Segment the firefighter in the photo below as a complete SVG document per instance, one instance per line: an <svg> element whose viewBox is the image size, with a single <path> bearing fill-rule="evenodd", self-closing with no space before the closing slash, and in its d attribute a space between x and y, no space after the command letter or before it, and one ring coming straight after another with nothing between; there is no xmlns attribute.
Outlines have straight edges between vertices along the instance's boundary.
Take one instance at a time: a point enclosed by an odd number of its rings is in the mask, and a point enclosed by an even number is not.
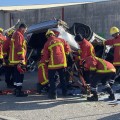
<svg viewBox="0 0 120 120"><path fill-rule="evenodd" d="M3 34L3 30L4 29L0 28L0 69L2 67L3 63L3 44L6 39L6 38ZM1 74L1 73L0 72L0 74Z"/></svg>
<svg viewBox="0 0 120 120"><path fill-rule="evenodd" d="M95 54L95 50L92 44L80 34L77 34L75 37L76 42L79 44L80 48L80 50L78 50L78 58L80 61L80 63L81 65L81 61L85 59L86 57L93 56L97 56ZM87 71L83 70L83 76L86 81L87 85L88 84L90 83L89 76L89 71Z"/></svg>
<svg viewBox="0 0 120 120"><path fill-rule="evenodd" d="M93 96L87 98L88 101L98 101L97 86L98 82L101 81L101 83L105 86L105 90L110 94L109 98L110 100L114 100L115 98L115 97L114 93L109 83L109 81L111 78L112 77L115 75L116 70L112 63L111 63L107 61L97 57L90 56L86 58L83 63L84 64L84 68L90 71L91 81L91 94L92 92Z"/></svg>
<svg viewBox="0 0 120 120"><path fill-rule="evenodd" d="M110 35L114 38L110 39L107 40L102 42L97 42L96 40L97 44L102 45L109 45L113 47L114 51L113 57L114 55L113 62L114 67L115 65L116 70L116 74L119 74L120 66L120 53L119 55L120 47L120 34L119 33L120 31L117 27L113 26L115 27L111 27L110 31ZM114 79L116 75L111 79L111 82L110 80L111 85L114 84ZM120 81L120 80L118 81L119 83ZM118 90L119 91L120 93L120 90Z"/></svg>
<svg viewBox="0 0 120 120"><path fill-rule="evenodd" d="M24 37L24 33L26 32L27 28L26 24L22 23L19 26L19 27L14 33L12 36L10 44L10 48L9 57L10 65L11 63L14 67L14 83L15 87L14 94L16 97L25 97L28 95L26 94L22 91L22 86L24 77L25 67L24 67L26 64L26 49L27 51L26 41Z"/></svg>
<svg viewBox="0 0 120 120"><path fill-rule="evenodd" d="M3 44L6 39L6 38L3 34L3 30L4 29L0 28L0 65L2 65L3 61Z"/></svg>
<svg viewBox="0 0 120 120"><path fill-rule="evenodd" d="M66 55L69 54L70 50L70 47L63 39L55 37L55 33L53 31L49 30L46 33L47 41L44 46L43 52L43 56L41 62L45 63L46 61L48 65L48 75L50 86L49 91L49 95L47 96L51 99L56 99L57 95L56 90L56 78L55 76L56 72L59 74L61 86L62 88L62 95L65 96L66 96L67 92L66 85L65 73L65 69L67 66L67 64Z"/></svg>
<svg viewBox="0 0 120 120"><path fill-rule="evenodd" d="M10 66L8 58L9 56L10 44L11 38L14 32L14 30L12 29L7 32L7 36L6 40L3 45L3 49L4 61L5 75L5 81L6 83L8 88L14 88L14 83L13 78L14 68L11 64Z"/></svg>
<svg viewBox="0 0 120 120"><path fill-rule="evenodd" d="M37 89L38 93L41 93L43 89L47 90L48 92L48 67L46 63L47 62L43 63L40 61L38 65L38 79L39 83L37 85ZM43 49L41 52L41 58L42 60L43 53Z"/></svg>

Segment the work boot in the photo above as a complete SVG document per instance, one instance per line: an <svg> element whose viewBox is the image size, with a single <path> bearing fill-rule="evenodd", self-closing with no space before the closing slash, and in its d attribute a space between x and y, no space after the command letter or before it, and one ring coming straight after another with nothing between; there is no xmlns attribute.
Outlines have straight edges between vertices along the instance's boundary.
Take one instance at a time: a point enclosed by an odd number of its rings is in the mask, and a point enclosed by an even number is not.
<svg viewBox="0 0 120 120"><path fill-rule="evenodd" d="M16 95L16 87L13 91L13 95Z"/></svg>
<svg viewBox="0 0 120 120"><path fill-rule="evenodd" d="M98 101L98 95L94 96L96 95L94 95L90 97L87 97L87 100L90 101Z"/></svg>
<svg viewBox="0 0 120 120"><path fill-rule="evenodd" d="M109 97L110 100L115 100L115 95L113 94L112 93Z"/></svg>
<svg viewBox="0 0 120 120"><path fill-rule="evenodd" d="M42 85L39 83L37 83L37 91L40 95L42 93L42 89L43 89Z"/></svg>
<svg viewBox="0 0 120 120"><path fill-rule="evenodd" d="M22 86L16 86L15 96L18 97L27 97L28 95L29 94L25 94L22 90L21 92Z"/></svg>
<svg viewBox="0 0 120 120"><path fill-rule="evenodd" d="M25 94L23 91L19 90L16 90L16 92L15 96L18 97L27 97L28 95L29 94Z"/></svg>
<svg viewBox="0 0 120 120"><path fill-rule="evenodd" d="M50 94L49 92L48 97L50 99L57 99L57 94Z"/></svg>

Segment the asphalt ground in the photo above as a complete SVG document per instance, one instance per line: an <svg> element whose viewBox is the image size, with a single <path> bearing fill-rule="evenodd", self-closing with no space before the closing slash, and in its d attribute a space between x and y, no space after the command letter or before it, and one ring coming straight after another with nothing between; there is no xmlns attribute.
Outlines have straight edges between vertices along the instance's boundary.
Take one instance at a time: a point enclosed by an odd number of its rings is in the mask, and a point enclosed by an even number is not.
<svg viewBox="0 0 120 120"><path fill-rule="evenodd" d="M11 94L5 95L0 95L0 120L120 120L120 101L115 102L117 101L111 102L113 101L107 101L107 99L104 99L108 97L108 95L106 95L100 96L100 101L96 102L87 102L85 97L81 96L82 95L73 96L69 96L65 98L64 98L61 96L58 97L57 100L50 100L48 99L46 94L42 95L41 95L34 93L32 95L31 93L28 97L22 98L24 97L15 97ZM37 81L37 72L32 72L34 73L27 73L25 74L25 78L23 86L24 90L35 90ZM0 81L0 89L5 90L7 89L4 81L4 77L2 75L2 81ZM116 94L117 99L118 98L120 97L119 94Z"/></svg>

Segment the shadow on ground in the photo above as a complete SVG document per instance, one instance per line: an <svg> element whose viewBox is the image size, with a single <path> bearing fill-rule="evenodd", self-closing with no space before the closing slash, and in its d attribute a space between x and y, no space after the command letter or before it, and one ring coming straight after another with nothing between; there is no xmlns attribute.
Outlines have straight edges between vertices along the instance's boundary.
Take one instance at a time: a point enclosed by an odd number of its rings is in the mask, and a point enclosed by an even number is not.
<svg viewBox="0 0 120 120"><path fill-rule="evenodd" d="M0 99L0 111L18 110L30 110L41 109L45 109L60 106L58 105L69 104L74 104L79 103L86 102L85 100L80 98L81 97L71 97L63 98L59 98L56 100L49 100L47 97L47 95L31 95L25 98L20 98L22 97L17 98L15 97L11 97L11 95L4 95L0 97L3 97L1 98Z"/></svg>

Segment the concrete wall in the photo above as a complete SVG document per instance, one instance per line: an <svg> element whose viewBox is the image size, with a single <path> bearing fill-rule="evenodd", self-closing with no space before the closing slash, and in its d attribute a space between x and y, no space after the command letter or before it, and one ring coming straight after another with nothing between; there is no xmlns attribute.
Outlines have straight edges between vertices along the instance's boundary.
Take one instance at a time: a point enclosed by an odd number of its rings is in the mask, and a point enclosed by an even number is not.
<svg viewBox="0 0 120 120"><path fill-rule="evenodd" d="M5 11L0 11L0 27L4 28L5 29L9 28L10 26L10 13Z"/></svg>
<svg viewBox="0 0 120 120"><path fill-rule="evenodd" d="M4 18L5 20L4 16L4 12L2 11L0 11L0 27L2 27L3 28L5 24L4 23Z"/></svg>
<svg viewBox="0 0 120 120"><path fill-rule="evenodd" d="M79 22L84 23L91 26L92 30L97 33L103 36L104 37L110 37L109 33L109 29L113 26L116 26L120 28L120 0L115 0L117 1L102 2L86 4L73 6L65 7L65 21L67 21L69 25L71 25L75 22Z"/></svg>
<svg viewBox="0 0 120 120"><path fill-rule="evenodd" d="M119 27L120 29L120 7L119 9L120 4L120 0L115 0L113 1L101 2L85 4L69 6L64 7L64 15L63 13L63 9L62 7L54 8L39 9L33 10L15 11L11 12L10 15L11 16L6 18L8 22L8 18L11 18L11 20L9 20L11 23L12 24L16 23L17 19L19 19L19 18L26 22L26 24L31 25L35 23L38 23L43 21L52 19L53 17L60 18L64 17L64 19L69 25L70 26L75 22L79 22L84 23L90 26L94 32L101 35L106 38L110 37L109 32L110 27L115 26ZM5 26L6 27L5 25L9 23L5 23L4 22L6 20L3 20L3 24L1 22L0 24L1 26ZM0 19L2 15L3 16L3 14L4 13L0 12ZM9 16L9 15L6 14L6 16ZM5 17L2 17L2 19L5 18Z"/></svg>
<svg viewBox="0 0 120 120"><path fill-rule="evenodd" d="M38 23L43 21L52 19L53 17L60 18L61 18L61 8L50 8L46 9L42 9L32 10L28 10L16 12L12 12L11 14L13 23L12 24L16 22L19 18L26 23L27 23L28 26L33 24Z"/></svg>

